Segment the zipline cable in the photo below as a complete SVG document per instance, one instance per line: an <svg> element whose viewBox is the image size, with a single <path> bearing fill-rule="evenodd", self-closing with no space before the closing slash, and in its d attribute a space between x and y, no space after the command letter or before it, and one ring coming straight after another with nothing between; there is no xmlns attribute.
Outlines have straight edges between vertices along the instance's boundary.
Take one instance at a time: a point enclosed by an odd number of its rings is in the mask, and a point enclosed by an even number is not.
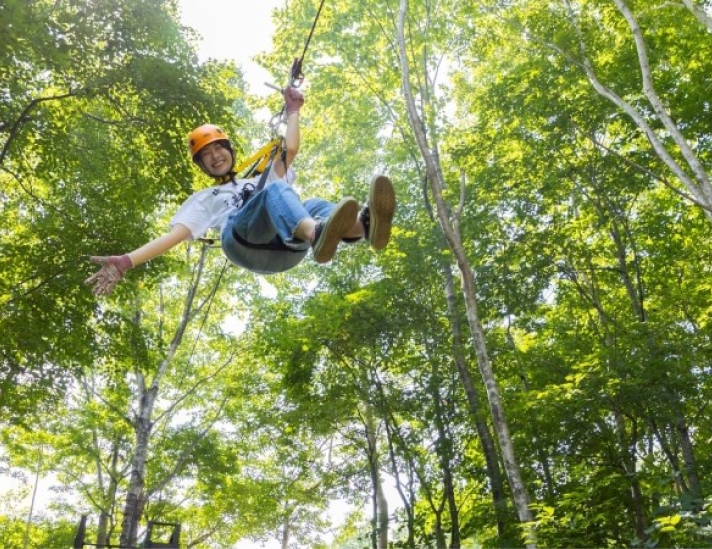
<svg viewBox="0 0 712 549"><path fill-rule="evenodd" d="M273 115L268 124L270 128L272 136L271 140L253 155L242 161L235 169L236 173L249 168L242 178L248 178L257 173L264 174L276 157L285 154L282 135L280 136L279 127L285 120L285 109L283 106L280 111ZM315 17L312 23L311 28L300 57L294 59L290 72L288 86L297 88L302 84L304 77L302 66L317 24L326 0L321 0ZM283 94L284 88L265 81L265 85Z"/></svg>
<svg viewBox="0 0 712 549"><path fill-rule="evenodd" d="M325 0L321 0L317 13L311 27L310 32L306 41L300 58L294 60L290 73L290 86L295 87L299 87L304 79L304 75L302 71L302 65L311 40L313 35L323 7L325 3Z"/></svg>
<svg viewBox="0 0 712 549"><path fill-rule="evenodd" d="M283 138L279 138L279 127L285 120L285 107L281 107L283 108L271 118L268 124L271 130L272 136L272 140L252 157L241 164L241 168L247 167L256 157L260 158L247 173L251 175L260 172L264 174L276 157L281 154L284 160L286 152L283 146ZM309 46L326 0L321 0L315 17L312 23L311 28L300 57L294 59L290 72L288 87L298 88L303 83L304 77L302 66ZM282 93L285 89L265 81L265 85ZM261 189L263 184L261 179L258 189ZM285 168L287 167L285 159Z"/></svg>

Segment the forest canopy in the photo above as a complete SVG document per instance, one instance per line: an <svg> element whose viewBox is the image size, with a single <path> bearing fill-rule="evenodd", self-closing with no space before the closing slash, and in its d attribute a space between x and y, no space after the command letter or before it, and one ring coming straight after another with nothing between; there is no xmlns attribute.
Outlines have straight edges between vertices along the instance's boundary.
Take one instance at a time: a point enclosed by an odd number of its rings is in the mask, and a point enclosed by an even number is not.
<svg viewBox="0 0 712 549"><path fill-rule="evenodd" d="M396 187L398 206L391 244L378 255L364 247L341 249L327 266L306 261L283 275L259 276L229 264L216 241L192 241L130 272L110 297L96 298L83 282L95 269L87 257L128 252L165 231L175 210L191 193L211 183L186 157L185 136L205 121L225 127L242 159L270 137L257 112L281 108L279 93L265 98L251 95L235 63L197 58L195 31L182 25L175 0L5 0L0 7L0 469L0 548L70 548L81 516L88 515L86 543L135 546L145 540L148 522L181 524L181 547L227 549L247 540L313 548L636 547L709 547L712 542L712 381L712 104L712 4L706 0L397 0L326 0L304 62L302 146L294 167L303 196L364 198L373 174L387 173ZM258 58L280 84L316 19L318 2L290 0L274 12L273 48ZM32 494L51 484L42 506ZM349 513L334 518L336 502Z"/></svg>

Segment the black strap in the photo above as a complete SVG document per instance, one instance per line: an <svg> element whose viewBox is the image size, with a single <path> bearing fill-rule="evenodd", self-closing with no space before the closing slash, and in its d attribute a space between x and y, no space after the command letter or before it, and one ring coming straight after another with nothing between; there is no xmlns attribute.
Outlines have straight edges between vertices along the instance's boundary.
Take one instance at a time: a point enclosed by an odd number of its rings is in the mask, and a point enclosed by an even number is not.
<svg viewBox="0 0 712 549"><path fill-rule="evenodd" d="M275 237L272 241L262 244L257 244L249 242L239 235L233 227L232 233L235 240L245 247L256 250L275 251L285 251L295 253L303 253L306 251L292 248L287 246L279 236Z"/></svg>
<svg viewBox="0 0 712 549"><path fill-rule="evenodd" d="M290 73L290 86L295 87L299 87L304 79L304 75L302 71L302 65L309 45L318 21L325 2L325 0L321 0L319 7L303 49L300 59L295 58Z"/></svg>
<svg viewBox="0 0 712 549"><path fill-rule="evenodd" d="M265 187L266 181L273 164L272 160L270 160L265 169L261 175L258 183L255 189L255 193L259 192Z"/></svg>
<svg viewBox="0 0 712 549"><path fill-rule="evenodd" d="M264 187L266 183L267 178L271 169L273 165L274 157L276 156L277 148L272 151L270 159L267 165L262 173L258 184L255 189L254 193L261 191ZM283 149L280 157L283 163L285 170L285 179L287 176L287 172L286 174L288 168L286 162L286 151L287 150Z"/></svg>

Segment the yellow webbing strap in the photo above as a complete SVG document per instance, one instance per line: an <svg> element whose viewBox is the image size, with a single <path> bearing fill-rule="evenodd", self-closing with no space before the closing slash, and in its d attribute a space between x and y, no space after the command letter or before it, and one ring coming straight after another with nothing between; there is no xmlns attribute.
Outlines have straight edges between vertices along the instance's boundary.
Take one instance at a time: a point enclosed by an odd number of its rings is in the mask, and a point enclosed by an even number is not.
<svg viewBox="0 0 712 549"><path fill-rule="evenodd" d="M281 149L282 137L275 137L251 156L238 165L233 168L234 172L239 173L256 163L252 171L261 172L265 169L270 159L276 157L279 153L279 149ZM272 151L277 148L276 154L272 154Z"/></svg>

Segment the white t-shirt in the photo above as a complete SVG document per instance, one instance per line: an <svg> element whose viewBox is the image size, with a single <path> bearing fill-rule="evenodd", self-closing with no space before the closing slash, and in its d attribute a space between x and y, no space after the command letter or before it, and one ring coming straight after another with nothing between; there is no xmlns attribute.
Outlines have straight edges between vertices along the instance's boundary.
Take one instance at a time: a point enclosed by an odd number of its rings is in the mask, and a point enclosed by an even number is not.
<svg viewBox="0 0 712 549"><path fill-rule="evenodd" d="M236 179L221 185L213 186L196 192L185 201L170 221L170 228L179 223L185 226L190 230L192 239L201 238L211 228L222 230L229 216L243 205L242 191L248 183L254 187L258 186L260 175L250 179ZM281 178L271 169L266 181L265 186L277 181L285 179L288 184L292 185L296 179L295 173L289 167L286 178Z"/></svg>

